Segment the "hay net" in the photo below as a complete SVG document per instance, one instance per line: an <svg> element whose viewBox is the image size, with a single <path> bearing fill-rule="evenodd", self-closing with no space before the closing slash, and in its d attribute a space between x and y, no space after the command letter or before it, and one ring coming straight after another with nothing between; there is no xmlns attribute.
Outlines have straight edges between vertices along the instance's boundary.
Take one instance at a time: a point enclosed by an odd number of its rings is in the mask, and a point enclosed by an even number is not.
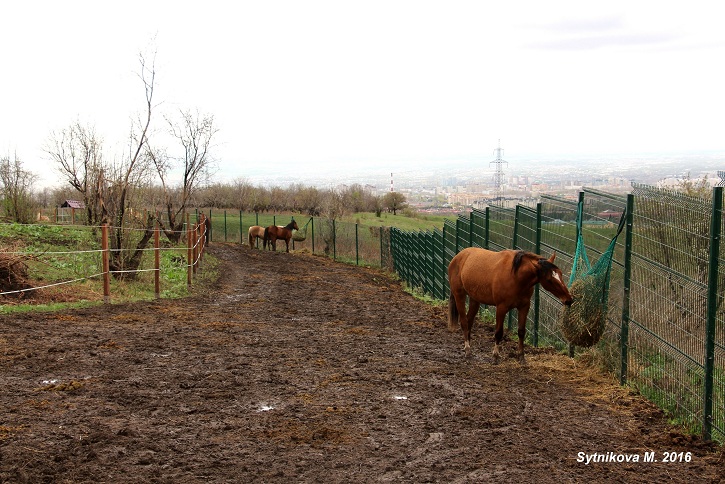
<svg viewBox="0 0 725 484"><path fill-rule="evenodd" d="M295 241L302 241L306 240L307 234L307 228L309 224L312 220L312 218L310 218L304 226L300 229L299 230L293 231L292 238Z"/></svg>
<svg viewBox="0 0 725 484"><path fill-rule="evenodd" d="M582 233L583 203L579 202L577 224L578 233L576 250L568 286L574 298L574 302L571 306L564 309L562 313L561 324L562 333L570 343L580 346L588 347L598 342L604 330L608 306L609 285L613 255L618 237L622 231L626 220L626 211L622 214L617 231L606 249L592 266L587 255Z"/></svg>

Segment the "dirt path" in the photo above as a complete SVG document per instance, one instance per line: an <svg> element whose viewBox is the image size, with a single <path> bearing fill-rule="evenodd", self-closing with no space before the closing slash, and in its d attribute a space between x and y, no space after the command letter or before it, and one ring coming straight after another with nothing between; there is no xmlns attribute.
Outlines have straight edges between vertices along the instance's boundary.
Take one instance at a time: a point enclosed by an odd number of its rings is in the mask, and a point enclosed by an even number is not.
<svg viewBox="0 0 725 484"><path fill-rule="evenodd" d="M528 349L529 365L522 368L510 355L495 367L491 363L491 330L478 327L474 335L474 358L463 359L461 334L446 331L444 311L417 301L384 274L302 254L270 253L227 244L212 244L211 252L221 260L221 278L213 289L186 299L0 318L0 482L483 482L492 480L542 483L595 481L636 482L716 482L725 479L723 451L671 431L658 409L571 360L548 351ZM644 459L651 451L658 462L578 462L592 454L605 454L609 460ZM515 343L507 342L505 355L515 350ZM676 463L662 460L676 452Z"/></svg>

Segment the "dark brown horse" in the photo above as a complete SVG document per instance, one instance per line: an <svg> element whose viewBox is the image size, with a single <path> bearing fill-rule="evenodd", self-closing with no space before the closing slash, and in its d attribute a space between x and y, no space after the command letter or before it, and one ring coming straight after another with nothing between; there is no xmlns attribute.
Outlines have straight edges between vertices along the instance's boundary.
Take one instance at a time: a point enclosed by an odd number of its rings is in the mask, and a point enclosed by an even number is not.
<svg viewBox="0 0 725 484"><path fill-rule="evenodd" d="M283 239L286 243L286 251L289 252L289 242L292 236L292 230L299 230L298 226L295 220L293 218L290 223L283 227L272 225L265 228L264 235L264 241L263 245L266 249L268 242L271 246L273 251L276 251L276 243L277 239Z"/></svg>
<svg viewBox="0 0 725 484"><path fill-rule="evenodd" d="M522 251L508 250L497 252L476 248L465 248L452 259L448 269L450 287L448 328L454 332L457 321L463 331L466 355L470 354L470 333L476 315L481 304L496 306L495 343L493 353L494 362L498 362L499 354L499 345L503 336L503 323L506 315L512 308L518 311L519 361L524 364L524 350L523 346L526 330L526 321L534 288L537 283L556 297L564 304L571 305L572 297L564 283L561 270L554 264L555 254L548 259L536 254ZM466 299L467 295L469 299L469 308L466 314Z"/></svg>

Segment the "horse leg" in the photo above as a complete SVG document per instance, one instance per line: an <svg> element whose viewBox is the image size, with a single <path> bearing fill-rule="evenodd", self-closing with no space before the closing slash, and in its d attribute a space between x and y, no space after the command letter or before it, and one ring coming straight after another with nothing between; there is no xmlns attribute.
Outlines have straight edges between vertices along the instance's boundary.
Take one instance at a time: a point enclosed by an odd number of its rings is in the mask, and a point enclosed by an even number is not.
<svg viewBox="0 0 725 484"><path fill-rule="evenodd" d="M480 307L480 303L476 301L469 297L469 305L468 312L465 318L465 322L466 326L464 330L465 343L466 353L468 356L470 353L470 336L476 316Z"/></svg>
<svg viewBox="0 0 725 484"><path fill-rule="evenodd" d="M519 351L519 361L521 364L525 364L524 351L524 342L526 334L526 325L527 315L529 311L529 305L518 309L518 331L519 343L518 347Z"/></svg>
<svg viewBox="0 0 725 484"><path fill-rule="evenodd" d="M289 253L289 239L285 239L286 247L286 252Z"/></svg>
<svg viewBox="0 0 725 484"><path fill-rule="evenodd" d="M468 355L470 351L470 347L468 327L466 317L466 301L467 293L461 288L456 286L455 281L452 285L449 296L448 327L448 331L455 331L459 325L464 333L464 349Z"/></svg>
<svg viewBox="0 0 725 484"><path fill-rule="evenodd" d="M494 337L494 344L493 355L494 363L499 363L499 345L502 340L503 336L503 325L506 315L508 312L508 308L504 306L496 306L496 323Z"/></svg>

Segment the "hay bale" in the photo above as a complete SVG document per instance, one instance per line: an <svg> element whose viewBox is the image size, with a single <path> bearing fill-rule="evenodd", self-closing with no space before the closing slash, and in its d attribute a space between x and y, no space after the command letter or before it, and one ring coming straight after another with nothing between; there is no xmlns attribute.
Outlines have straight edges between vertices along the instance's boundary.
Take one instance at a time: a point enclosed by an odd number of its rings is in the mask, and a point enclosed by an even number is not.
<svg viewBox="0 0 725 484"><path fill-rule="evenodd" d="M560 324L562 335L572 344L582 347L591 347L599 341L604 332L607 310L607 304L603 300L603 288L598 278L591 276L586 276L575 281L569 289L574 301L571 306L565 307L561 313Z"/></svg>
<svg viewBox="0 0 725 484"><path fill-rule="evenodd" d="M306 238L306 228L303 230L294 230L292 233L292 240L300 242L305 240Z"/></svg>

